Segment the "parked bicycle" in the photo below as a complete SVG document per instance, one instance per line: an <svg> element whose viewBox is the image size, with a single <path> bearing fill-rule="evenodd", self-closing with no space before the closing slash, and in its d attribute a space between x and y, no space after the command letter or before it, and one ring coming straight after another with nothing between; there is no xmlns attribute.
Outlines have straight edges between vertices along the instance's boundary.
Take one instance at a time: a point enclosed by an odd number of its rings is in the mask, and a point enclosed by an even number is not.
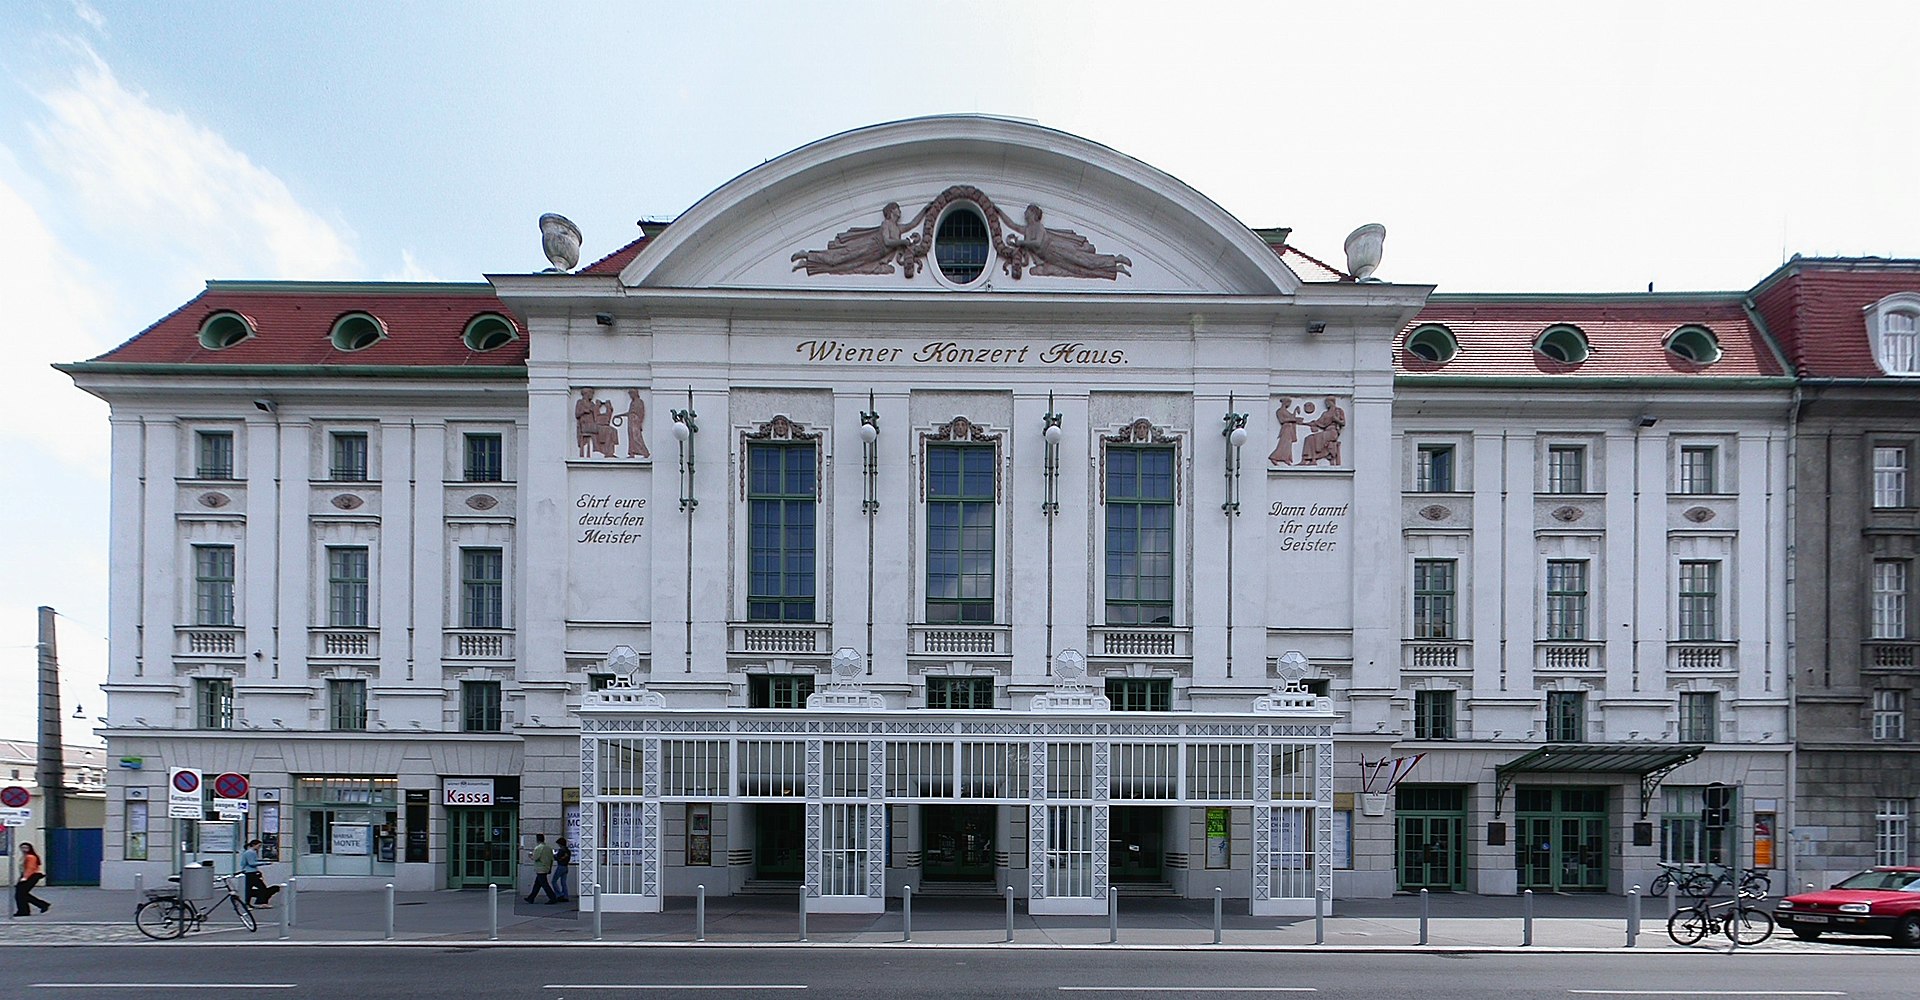
<svg viewBox="0 0 1920 1000"><path fill-rule="evenodd" d="M225 903L229 905L241 924L251 932L256 931L258 924L251 907L241 891L236 890L235 882L244 879L243 875L237 873L214 878L225 890L225 899L215 899L202 909L200 905L182 895L178 886L146 891L147 899L136 908L135 924L144 935L157 940L177 939L190 931L197 931L207 919Z"/></svg>
<svg viewBox="0 0 1920 1000"><path fill-rule="evenodd" d="M1712 876L1704 893L1689 907L1677 911L1668 919L1667 932L1675 943L1685 946L1696 944L1710 933L1720 932L1740 945L1757 945L1767 940L1774 932L1775 922L1770 911L1750 901L1765 896L1759 882L1741 878L1732 898L1716 903L1714 896L1721 886L1734 886L1732 873Z"/></svg>
<svg viewBox="0 0 1920 1000"><path fill-rule="evenodd" d="M1689 864L1660 862L1661 874L1655 877L1649 887L1650 895L1663 898L1671 891L1677 891L1682 895L1698 898L1713 893L1716 882L1732 882L1734 871L1731 867L1708 864ZM1746 869L1739 872L1738 881L1740 894L1749 898L1764 898L1771 890L1770 877L1765 870Z"/></svg>

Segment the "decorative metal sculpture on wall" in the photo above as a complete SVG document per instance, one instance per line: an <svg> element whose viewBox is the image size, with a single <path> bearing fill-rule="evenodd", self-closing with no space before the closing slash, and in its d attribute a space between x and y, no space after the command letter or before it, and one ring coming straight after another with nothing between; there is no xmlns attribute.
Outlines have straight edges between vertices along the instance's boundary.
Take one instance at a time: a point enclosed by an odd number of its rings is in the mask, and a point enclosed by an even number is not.
<svg viewBox="0 0 1920 1000"><path fill-rule="evenodd" d="M1044 226L1044 212L1037 204L1026 205L1022 219L1016 220L975 187L959 184L944 191L903 223L901 206L896 201L885 204L879 226L850 228L834 236L824 249L796 251L791 257L794 270L805 270L807 274L893 274L897 265L904 279L911 279L925 267L927 255L933 247L935 228L949 204L966 201L979 209L989 231L989 240L1004 273L1016 281L1026 275L1117 280L1118 275L1131 275L1132 260L1125 255L1098 252L1092 241L1070 229Z"/></svg>
<svg viewBox="0 0 1920 1000"><path fill-rule="evenodd" d="M1344 466L1342 444L1348 415L1335 396L1324 396L1324 404L1305 401L1295 404L1293 397L1282 397L1276 413L1279 429L1275 448L1269 457L1269 464L1279 466L1312 467L1323 464L1336 468Z"/></svg>
<svg viewBox="0 0 1920 1000"><path fill-rule="evenodd" d="M596 396L601 391L593 388L576 389L573 413L575 422L575 456L582 459L623 457L650 460L650 452L644 437L646 407L641 389L626 389L627 405L624 413L616 413L613 401ZM621 430L625 432L624 457L622 454Z"/></svg>

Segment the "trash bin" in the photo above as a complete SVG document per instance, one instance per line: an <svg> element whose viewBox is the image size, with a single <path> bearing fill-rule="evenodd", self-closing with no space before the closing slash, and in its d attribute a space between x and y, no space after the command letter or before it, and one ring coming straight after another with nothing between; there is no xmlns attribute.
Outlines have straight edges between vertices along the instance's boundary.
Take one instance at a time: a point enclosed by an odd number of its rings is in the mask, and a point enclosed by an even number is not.
<svg viewBox="0 0 1920 1000"><path fill-rule="evenodd" d="M203 862L184 866L180 878L180 891L183 898L199 900L212 898L215 894L214 889L214 866L210 863Z"/></svg>

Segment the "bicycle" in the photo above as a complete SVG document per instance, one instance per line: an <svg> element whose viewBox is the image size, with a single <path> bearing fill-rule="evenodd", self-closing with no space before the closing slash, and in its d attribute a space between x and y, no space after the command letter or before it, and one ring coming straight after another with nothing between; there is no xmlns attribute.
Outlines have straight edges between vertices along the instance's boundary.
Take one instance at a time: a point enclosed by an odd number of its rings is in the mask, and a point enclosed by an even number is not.
<svg viewBox="0 0 1920 1000"><path fill-rule="evenodd" d="M245 877L239 873L214 878L226 891L225 899L217 899L208 904L204 910L192 900L181 895L178 888L148 890L147 899L136 908L135 925L145 936L158 940L178 938L190 931L196 931L224 902L228 903L241 924L251 932L257 931L258 923L243 893L235 889L234 882Z"/></svg>
<svg viewBox="0 0 1920 1000"><path fill-rule="evenodd" d="M1703 873L1695 866L1687 864L1668 862L1659 862L1658 866L1661 870L1661 874L1655 877L1649 886L1649 894L1655 897L1665 897L1670 890L1677 889L1682 893L1686 893L1694 878Z"/></svg>
<svg viewBox="0 0 1920 1000"><path fill-rule="evenodd" d="M1722 885L1732 884L1730 875L1716 875L1711 878L1706 891L1693 905L1675 912L1669 919L1667 929L1670 938L1677 944L1688 946L1696 944L1709 933L1717 930L1739 945L1757 945L1769 939L1776 928L1771 912L1749 901L1760 897L1749 892L1744 880L1732 899L1714 903L1713 894Z"/></svg>

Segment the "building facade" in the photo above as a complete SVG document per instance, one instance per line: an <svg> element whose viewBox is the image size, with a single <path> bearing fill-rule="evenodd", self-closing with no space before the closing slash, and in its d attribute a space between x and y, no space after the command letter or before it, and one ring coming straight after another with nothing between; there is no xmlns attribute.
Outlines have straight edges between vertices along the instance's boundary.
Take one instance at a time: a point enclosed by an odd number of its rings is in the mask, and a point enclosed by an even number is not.
<svg viewBox="0 0 1920 1000"><path fill-rule="evenodd" d="M1242 223L1178 180L1108 148L1030 124L966 117L913 120L836 135L754 168L608 257L576 270L578 231L543 219L555 270L466 285L215 284L114 352L63 369L112 406L114 455L109 753L146 762L110 776L107 884L259 835L305 884L457 887L512 880L534 832L569 835L608 906L647 909L669 893L805 889L826 908L870 909L902 885L945 891L1014 884L1036 912L1096 909L1108 888L1207 897L1216 886L1260 912L1311 912L1312 901L1413 889L1625 891L1664 858L1787 862L1749 828L1792 822L1788 522L1795 380L1738 295L1431 297L1431 287L1373 281L1380 231L1356 230L1343 272ZM121 808L159 795L173 767L247 778L246 803L184 802L180 820ZM1708 824L1709 794L1739 816Z"/></svg>

